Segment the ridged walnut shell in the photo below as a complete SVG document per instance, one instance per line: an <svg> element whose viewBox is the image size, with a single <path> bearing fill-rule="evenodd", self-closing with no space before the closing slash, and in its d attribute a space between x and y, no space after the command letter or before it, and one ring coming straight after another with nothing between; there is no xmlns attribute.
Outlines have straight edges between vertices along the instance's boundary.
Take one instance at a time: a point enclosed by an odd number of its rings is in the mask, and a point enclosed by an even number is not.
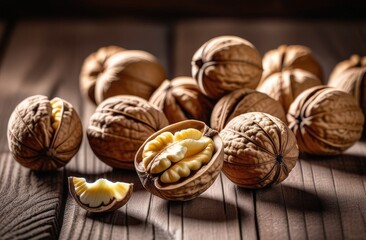
<svg viewBox="0 0 366 240"><path fill-rule="evenodd" d="M364 116L355 98L351 95L331 87L322 86L318 86L309 89L300 94L291 105L287 117L291 129L294 133L298 142L300 151L306 153L324 155L331 155L340 154L360 139L364 122Z"/></svg>
<svg viewBox="0 0 366 240"><path fill-rule="evenodd" d="M140 148L136 154L135 159L135 169L143 185L148 191L157 196L164 199L169 200L185 201L193 199L197 197L211 186L221 171L223 164L223 143L217 132L211 129L203 122L195 120L186 120L168 126L150 136ZM177 132L189 128L193 128L202 132L204 136L211 138L214 143L214 152L209 162L198 170L193 172L190 176L180 179L179 182L167 184L160 181L159 175L155 175L148 173L143 164L142 159L142 155L145 145L150 141L154 139L163 132L170 132L173 134Z"/></svg>
<svg viewBox="0 0 366 240"><path fill-rule="evenodd" d="M257 112L253 112L240 115L232 119L220 133L220 135L224 143L224 162L223 171L228 178L237 185L242 187L255 189L279 183L286 179L296 163L298 158L299 153L295 137L286 124L277 118L265 113Z"/></svg>
<svg viewBox="0 0 366 240"><path fill-rule="evenodd" d="M266 79L270 75L274 73L284 71L282 70L296 69L298 68L309 72L317 76L319 80L323 81L323 72L322 68L320 64L313 54L310 48L302 45L282 45L275 49L271 50L266 53L263 57L263 70L262 80Z"/></svg>
<svg viewBox="0 0 366 240"><path fill-rule="evenodd" d="M96 83L95 90L95 95L96 103L98 104L109 97L120 95L135 95L148 100L152 94L166 78L164 68L153 55L145 51L133 50L124 50L126 51L119 52L110 57L105 64L105 70L99 77Z"/></svg>
<svg viewBox="0 0 366 240"><path fill-rule="evenodd" d="M25 99L17 105L10 117L8 124L8 142L9 148L15 160L25 167L35 170L40 170L44 171L53 170L65 166L78 151L81 143L83 134L81 121L76 111L70 103L60 98L55 98L50 101L47 96L35 95Z"/></svg>
<svg viewBox="0 0 366 240"><path fill-rule="evenodd" d="M361 58L357 55L353 55L350 59L342 62L337 65L334 69L328 82L328 86L334 87L338 89L346 92L354 96L358 102L365 116L366 116L366 57Z"/></svg>
<svg viewBox="0 0 366 240"><path fill-rule="evenodd" d="M96 109L95 113L91 116L87 132L87 136L91 147L96 156L108 165L115 168L130 169L134 169L134 158L135 154L139 148L150 135L169 124L165 116L161 111L150 104L145 100L137 96L122 95L105 99Z"/></svg>
<svg viewBox="0 0 366 240"><path fill-rule="evenodd" d="M215 106L212 112L211 119L211 127L216 130L220 132L226 125L229 121L235 117L244 113L251 112L264 112L277 117L286 123L287 123L286 115L283 108L279 102L270 97L266 94L251 89L243 88L245 89L240 89L228 94L220 99Z"/></svg>
<svg viewBox="0 0 366 240"><path fill-rule="evenodd" d="M152 104L164 112L170 124L189 119L193 119L203 121L208 124L210 120L210 115L214 105L213 101L201 93L198 87L196 82L193 78L189 77L178 77L171 80L165 80L159 88L154 92L149 101Z"/></svg>
<svg viewBox="0 0 366 240"><path fill-rule="evenodd" d="M192 76L197 80L200 90L206 95L214 99L217 99L232 91L243 88L247 88L256 89L262 74L262 59L256 48L248 41L239 37L233 36L220 36L209 40L196 51L192 59Z"/></svg>
<svg viewBox="0 0 366 240"><path fill-rule="evenodd" d="M258 91L262 92L267 94L274 99L280 102L284 109L286 113L294 99L303 91L312 87L322 85L322 82L313 74L309 72L299 69L294 69L292 70L285 70L281 72L275 73L271 75L263 81L260 84L257 88Z"/></svg>
<svg viewBox="0 0 366 240"><path fill-rule="evenodd" d="M117 53L126 50L117 46L106 46L108 47L103 47L99 49L95 52L89 55L84 61L81 71L79 79L80 89L83 95L89 98L92 102L96 104L95 95L95 87L97 80L106 68L105 64L108 59L113 55Z"/></svg>

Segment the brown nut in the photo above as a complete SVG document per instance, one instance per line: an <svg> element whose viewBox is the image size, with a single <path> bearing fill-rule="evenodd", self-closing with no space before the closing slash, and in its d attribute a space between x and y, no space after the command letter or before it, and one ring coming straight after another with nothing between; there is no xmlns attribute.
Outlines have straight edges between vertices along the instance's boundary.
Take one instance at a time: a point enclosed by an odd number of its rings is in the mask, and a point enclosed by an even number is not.
<svg viewBox="0 0 366 240"><path fill-rule="evenodd" d="M83 95L89 98L92 102L96 104L95 97L95 86L98 78L104 71L106 67L105 65L107 60L113 55L117 53L126 50L116 46L109 46L107 47L101 47L98 51L91 54L85 59L82 67L79 79L80 89Z"/></svg>
<svg viewBox="0 0 366 240"><path fill-rule="evenodd" d="M355 98L351 95L331 87L322 86L318 86L309 89L300 94L291 105L287 117L291 129L294 133L298 142L300 151L306 153L324 155L329 155L340 154L360 139L364 122L364 117L360 108Z"/></svg>
<svg viewBox="0 0 366 240"><path fill-rule="evenodd" d="M277 101L270 97L266 94L253 90L244 88L245 89L240 89L228 94L220 99L215 106L212 112L211 119L211 127L216 130L220 132L226 125L229 121L235 117L244 113L251 112L264 112L277 117L281 120L287 124L286 115L281 104Z"/></svg>
<svg viewBox="0 0 366 240"><path fill-rule="evenodd" d="M49 100L46 96L36 95L25 99L17 105L10 117L8 124L8 140L9 148L15 160L25 167L35 170L43 170L41 171L53 170L65 166L78 151L81 143L83 134L82 129L82 125L78 114L71 104L60 98L56 98Z"/></svg>
<svg viewBox="0 0 366 240"><path fill-rule="evenodd" d="M116 210L120 208L126 204L130 198L133 192L133 183L115 182L111 182L108 180L103 178L99 179L92 183L88 183L85 178L72 177L68 177L69 189L70 194L78 204L80 206L90 212L99 213L104 212L108 212Z"/></svg>
<svg viewBox="0 0 366 240"><path fill-rule="evenodd" d="M194 119L203 121L208 124L210 119L210 115L214 104L212 100L208 99L206 96L201 93L198 87L196 82L193 78L189 77L177 77L170 81L166 79L162 84L154 93L150 98L149 102L164 112L170 124L189 119Z"/></svg>
<svg viewBox="0 0 366 240"><path fill-rule="evenodd" d="M261 83L257 88L258 92L259 91L267 94L274 99L280 102L284 109L287 114L287 112L289 107L293 101L301 92L314 86L317 86L322 84L320 80L316 76L309 72L299 69L295 69L291 70L285 70L281 72L275 73L271 75L263 81Z"/></svg>
<svg viewBox="0 0 366 240"><path fill-rule="evenodd" d="M299 45L282 45L275 49L271 50L266 53L263 57L263 70L262 80L268 78L271 74L285 70L294 69L300 68L301 69L309 72L317 76L320 81L323 81L323 73L321 65L318 61L314 56L309 48L305 46Z"/></svg>
<svg viewBox="0 0 366 240"><path fill-rule="evenodd" d="M298 158L299 153L294 134L291 131L282 121L277 118L265 113L255 112L240 115L232 119L220 133L220 135L224 143L224 162L223 171L228 178L233 182L238 185L245 188L260 188L282 182L289 174L295 165Z"/></svg>
<svg viewBox="0 0 366 240"><path fill-rule="evenodd" d="M353 69L365 68L366 66L366 56L362 57L356 54L355 54L350 57L350 58L340 62L336 65L330 74L328 81L328 84L332 83L331 85L336 83L338 81L334 78L338 78L339 75L348 70Z"/></svg>
<svg viewBox="0 0 366 240"><path fill-rule="evenodd" d="M220 173L223 163L223 143L217 132L211 129L201 121L191 120L186 120L168 126L150 136L140 148L136 154L135 159L135 168L144 187L151 193L164 199L184 201L194 199L210 187Z"/></svg>
<svg viewBox="0 0 366 240"><path fill-rule="evenodd" d="M124 50L126 51L119 52L110 57L105 64L105 70L99 77L96 83L95 90L95 99L97 104L98 104L107 98L118 95L134 95L148 100L152 94L166 78L165 75L165 71L163 67L154 56L147 52L135 50Z"/></svg>
<svg viewBox="0 0 366 240"><path fill-rule="evenodd" d="M162 112L140 97L124 95L120 95L106 99L96 109L95 113L91 116L89 125L87 129L87 136L91 147L96 156L101 160L113 168L134 169L134 156L141 145L151 134L168 125L168 121Z"/></svg>
<svg viewBox="0 0 366 240"><path fill-rule="evenodd" d="M248 41L239 37L233 36L221 36L209 40L196 51L192 59L192 76L197 80L200 90L206 95L212 98L217 99L232 91L242 88L248 88L255 89L259 82L262 72L262 59L256 48Z"/></svg>

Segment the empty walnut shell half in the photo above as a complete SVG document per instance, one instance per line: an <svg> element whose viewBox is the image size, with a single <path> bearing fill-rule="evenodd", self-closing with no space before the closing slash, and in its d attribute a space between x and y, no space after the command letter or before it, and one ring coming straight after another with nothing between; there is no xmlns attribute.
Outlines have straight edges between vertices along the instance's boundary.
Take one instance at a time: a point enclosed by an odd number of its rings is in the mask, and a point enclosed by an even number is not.
<svg viewBox="0 0 366 240"><path fill-rule="evenodd" d="M8 140L9 148L15 160L25 167L35 170L43 170L41 171L53 170L65 166L78 151L81 143L83 134L81 121L76 111L70 103L60 98L54 98L50 100L45 96L39 95L35 95L25 99L17 105L10 117L8 124Z"/></svg>
<svg viewBox="0 0 366 240"><path fill-rule="evenodd" d="M243 88L248 88L255 89L257 86L261 77L262 71L262 59L256 48L248 41L239 37L233 36L219 36L208 41L199 48L195 53L192 59L192 76L197 80L200 90L206 95L214 99L217 99L232 91Z"/></svg>
<svg viewBox="0 0 366 240"><path fill-rule="evenodd" d="M351 95L331 87L322 86L318 86L309 89L300 94L291 105L287 117L291 129L294 133L298 142L300 151L306 153L324 155L331 155L340 154L360 139L364 122L364 117L356 99Z"/></svg>
<svg viewBox="0 0 366 240"><path fill-rule="evenodd" d="M274 99L280 102L284 109L287 114L287 112L289 107L293 101L301 92L314 86L318 86L322 84L320 80L313 74L309 72L299 69L295 69L291 70L285 70L281 72L275 73L271 75L263 81L261 83L257 88L258 91L262 92L267 94Z"/></svg>
<svg viewBox="0 0 366 240"><path fill-rule="evenodd" d="M196 82L193 78L189 77L177 77L170 81L166 79L162 84L154 93L150 98L149 102L154 105L161 110L162 110L171 124L181 121L189 119L194 119L206 122L208 124L210 119L210 115L214 104L212 100L208 98L200 92Z"/></svg>
<svg viewBox="0 0 366 240"><path fill-rule="evenodd" d="M112 182L106 179L101 178L92 183L88 183L85 178L72 177L68 177L69 189L70 194L78 204L80 206L90 212L99 213L104 212L108 212L116 210L120 208L126 204L132 195L133 191L133 183L116 182Z"/></svg>
<svg viewBox="0 0 366 240"><path fill-rule="evenodd" d="M299 68L309 72L317 76L319 80L323 82L323 73L322 68L320 64L313 54L310 48L302 45L282 45L275 49L271 50L266 53L263 57L263 70L262 80L266 79L270 75L274 73L284 71L282 70L295 69Z"/></svg>
<svg viewBox="0 0 366 240"><path fill-rule="evenodd" d="M95 95L95 86L98 78L104 71L106 67L105 65L107 60L113 55L117 53L126 50L122 48L117 46L106 46L108 47L103 47L99 49L95 52L89 55L84 61L81 71L79 79L80 89L83 95L88 97L92 102L96 104Z"/></svg>
<svg viewBox="0 0 366 240"><path fill-rule="evenodd" d="M239 186L253 189L260 188L281 182L287 178L297 161L299 153L295 137L287 125L277 118L265 113L257 112L253 112L240 115L232 119L220 133L220 135L224 143L224 161L223 172L230 180Z"/></svg>
<svg viewBox="0 0 366 240"><path fill-rule="evenodd" d="M87 136L91 147L96 156L111 167L126 169L134 169L134 156L139 148L150 135L169 124L164 114L159 110L142 98L134 96L121 95L105 99L96 109L95 113L91 116L87 132Z"/></svg>
<svg viewBox="0 0 366 240"><path fill-rule="evenodd" d="M215 106L212 112L211 119L211 127L216 130L220 132L226 125L229 121L235 117L244 113L251 112L264 112L277 117L287 124L286 115L283 108L279 102L270 97L266 94L251 89L243 88L245 89L240 89L228 94L220 99Z"/></svg>
<svg viewBox="0 0 366 240"><path fill-rule="evenodd" d="M217 132L211 129L201 121L191 120L186 120L168 126L150 136L140 148L136 154L135 159L135 168L144 187L153 194L161 198L168 200L173 200L184 201L193 199L197 197L212 185L222 169L223 161L223 143Z"/></svg>

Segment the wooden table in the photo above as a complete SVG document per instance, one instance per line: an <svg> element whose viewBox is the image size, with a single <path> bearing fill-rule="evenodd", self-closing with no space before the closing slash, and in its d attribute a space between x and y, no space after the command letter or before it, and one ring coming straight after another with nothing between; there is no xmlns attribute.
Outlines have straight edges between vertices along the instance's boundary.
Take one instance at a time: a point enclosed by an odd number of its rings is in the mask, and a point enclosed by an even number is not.
<svg viewBox="0 0 366 240"><path fill-rule="evenodd" d="M16 105L27 96L38 94L61 97L72 103L80 115L85 130L95 106L80 95L78 77L82 63L86 56L100 47L114 44L130 49L139 49L148 51L155 55L166 68L170 77L190 74L190 60L195 50L211 37L223 34L238 35L251 41L262 54L282 44L303 44L310 47L323 66L326 77L337 62L347 58L355 52L366 56L366 21L306 21L262 19L255 20L213 19L192 19L169 22L132 19L68 20L20 20L14 24L0 23L0 151L0 239L60 238L67 239L259 239L366 239L366 142L358 142L342 155L333 157L302 156L288 178L281 184L261 190L248 190L237 187L222 174L206 192L196 199L188 202L171 202L160 199L145 191L134 171L114 170L98 160L91 150L85 135L79 152L66 167L50 173L41 173L28 170L14 161L8 149L6 134L8 118ZM113 213L105 214L91 214L79 207L69 194L66 182L68 176L81 176L92 182L100 177L134 183L134 193L128 204Z"/></svg>

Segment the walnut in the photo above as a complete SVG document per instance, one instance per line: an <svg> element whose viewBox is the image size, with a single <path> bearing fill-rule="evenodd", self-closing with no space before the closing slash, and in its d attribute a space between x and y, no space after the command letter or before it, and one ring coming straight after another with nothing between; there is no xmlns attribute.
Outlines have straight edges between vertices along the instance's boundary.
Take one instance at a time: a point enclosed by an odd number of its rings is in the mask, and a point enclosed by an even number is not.
<svg viewBox="0 0 366 240"><path fill-rule="evenodd" d="M262 92L267 94L274 99L280 102L284 109L287 114L287 112L289 107L293 101L301 92L314 86L317 86L322 84L320 80L316 76L309 72L299 69L294 69L290 70L285 70L281 72L275 73L271 75L263 81L261 83L257 88L258 91Z"/></svg>
<svg viewBox="0 0 366 240"><path fill-rule="evenodd" d="M260 188L281 182L286 179L296 163L299 153L294 134L291 131L281 120L268 114L259 112L253 112L240 115L232 119L220 133L220 135L224 143L224 161L223 172L231 181L240 186L246 188Z"/></svg>
<svg viewBox="0 0 366 240"><path fill-rule="evenodd" d="M203 121L208 124L210 119L210 115L214 105L213 101L209 99L204 95L200 91L195 80L190 77L177 77L170 81L166 79L162 84L154 93L150 98L149 102L164 112L164 113L171 124L181 121L189 119L194 119Z"/></svg>
<svg viewBox="0 0 366 240"><path fill-rule="evenodd" d="M94 99L96 104L98 104L109 97L119 95L134 95L148 100L151 95L165 79L165 71L163 67L154 56L147 52L136 50L125 50L112 53L106 57L102 65L97 70L94 66L101 63L95 63L95 57L92 55L85 60L81 74L80 81L84 89L86 88L84 82L91 82L90 76L95 76L92 78L94 81ZM102 55L100 52L104 50L102 49L97 52L97 56ZM93 90L90 83L89 86L89 93Z"/></svg>
<svg viewBox="0 0 366 240"><path fill-rule="evenodd" d="M162 112L150 104L145 100L137 96L121 95L109 98L102 102L96 109L95 113L91 116L89 125L87 129L87 136L91 147L96 156L101 160L110 166L115 168L134 169L133 159L135 154L141 145L151 134L168 125L168 121Z"/></svg>
<svg viewBox="0 0 366 240"><path fill-rule="evenodd" d="M97 212L95 213L108 212L113 211L121 207L126 204L132 195L133 191L133 183L117 182L112 182L106 179L101 178L92 183L88 183L85 178L72 177L68 177L69 189L71 195L78 204L80 206L90 212Z"/></svg>
<svg viewBox="0 0 366 240"><path fill-rule="evenodd" d="M198 196L210 187L220 173L223 163L223 145L221 140L216 131L209 128L203 122L195 120L186 120L168 126L150 136L140 148L135 157L135 168L144 187L153 194L167 200L177 200L184 201L192 199Z"/></svg>
<svg viewBox="0 0 366 240"><path fill-rule="evenodd" d="M354 69L365 68L366 66L366 56L362 57L356 54L355 54L350 57L350 58L340 62L336 65L330 74L328 81L328 84L332 83L333 85L336 81L335 78L338 78L339 75L346 71L350 69Z"/></svg>
<svg viewBox="0 0 366 240"><path fill-rule="evenodd" d="M258 51L251 43L244 39L234 36L219 36L208 41L197 50L194 55L192 61L192 76L197 80L200 90L206 95L212 98L217 99L232 91L242 88L248 88L255 89L259 82L262 72L262 59Z"/></svg>
<svg viewBox="0 0 366 240"><path fill-rule="evenodd" d="M226 125L229 121L235 117L244 113L251 112L264 112L272 115L277 117L286 123L286 115L280 103L267 95L263 93L250 89L244 88L245 89L240 89L228 94L220 99L215 106L212 112L211 119L211 127L217 131L221 131Z"/></svg>
<svg viewBox="0 0 366 240"><path fill-rule="evenodd" d="M8 124L8 140L9 148L15 160L25 167L35 170L43 170L41 171L53 170L65 166L78 151L81 143L83 134L82 129L82 125L79 116L76 111L70 103L60 98L56 98L49 100L46 96L36 95L25 99L17 105L10 117Z"/></svg>
<svg viewBox="0 0 366 240"><path fill-rule="evenodd" d="M262 77L262 81L267 78L273 73L280 72L284 70L295 69L299 68L303 70L307 71L317 76L320 81L323 81L323 73L321 65L318 61L314 56L309 48L301 45L282 45L275 49L271 50L266 53L263 58L263 67L264 71Z"/></svg>
<svg viewBox="0 0 366 240"><path fill-rule="evenodd" d="M301 152L313 154L328 155L340 154L360 139L364 122L364 117L360 108L355 98L351 95L331 87L323 86L317 86L309 89L300 94L291 105L287 117L291 129L295 134Z"/></svg>
<svg viewBox="0 0 366 240"><path fill-rule="evenodd" d="M99 48L97 52L90 54L85 60L82 67L79 80L80 88L83 95L88 97L92 102L96 104L95 95L95 87L97 80L106 68L105 64L108 59L113 55L117 53L126 50L117 46L110 46L106 47Z"/></svg>

